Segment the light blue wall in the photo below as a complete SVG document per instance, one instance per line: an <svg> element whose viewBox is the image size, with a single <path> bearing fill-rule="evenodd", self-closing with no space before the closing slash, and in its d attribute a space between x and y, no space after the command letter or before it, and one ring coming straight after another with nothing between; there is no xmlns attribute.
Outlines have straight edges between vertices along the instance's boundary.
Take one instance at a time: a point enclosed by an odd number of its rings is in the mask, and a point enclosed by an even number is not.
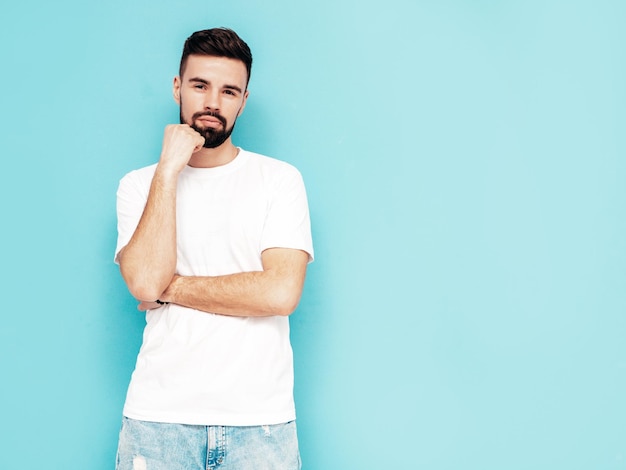
<svg viewBox="0 0 626 470"><path fill-rule="evenodd" d="M221 25L233 27L251 44L255 57L248 108L238 124L236 140L241 146L289 161L301 169L309 191L317 259L310 268L303 300L292 321L299 428L305 469L552 470L626 469L626 64L626 3L617 0L349 1L120 1L99 2L30 0L3 6L0 15L2 184L3 255L0 419L2 469L112 469L124 394L140 342L143 320L112 262L115 239L115 190L123 173L157 160L163 126L178 119L170 88L184 39L194 30Z"/></svg>

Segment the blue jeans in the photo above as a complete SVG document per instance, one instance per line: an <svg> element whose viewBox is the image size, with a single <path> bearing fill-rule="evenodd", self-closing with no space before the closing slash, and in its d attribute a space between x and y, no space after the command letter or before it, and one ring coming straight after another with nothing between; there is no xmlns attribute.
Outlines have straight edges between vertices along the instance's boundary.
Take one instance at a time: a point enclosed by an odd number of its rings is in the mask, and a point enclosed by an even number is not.
<svg viewBox="0 0 626 470"><path fill-rule="evenodd" d="M203 426L148 422L130 419L124 416L119 440L116 470L265 470L299 470L301 466L297 440L295 421L276 425L240 427L236 426Z"/></svg>

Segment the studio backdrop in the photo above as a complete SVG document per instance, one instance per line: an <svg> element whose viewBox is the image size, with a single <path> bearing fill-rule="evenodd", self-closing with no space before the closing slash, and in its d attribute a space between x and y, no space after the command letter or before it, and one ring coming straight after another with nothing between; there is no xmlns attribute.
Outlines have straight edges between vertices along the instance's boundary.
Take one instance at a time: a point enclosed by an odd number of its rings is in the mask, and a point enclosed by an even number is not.
<svg viewBox="0 0 626 470"><path fill-rule="evenodd" d="M0 20L2 181L0 188L3 239L2 324L0 328L1 469L113 469L123 402L145 322L113 262L116 236L115 195L119 179L130 170L158 161L164 125L179 120L171 89L184 39L195 30L218 26L232 27L250 44L254 57L248 105L233 134L236 145L287 161L299 168L307 185L317 260L309 267L303 300L291 319L300 446L305 470L410 469L447 470L626 470L626 3L618 0L350 1L139 0L99 2L30 0L3 4Z"/></svg>

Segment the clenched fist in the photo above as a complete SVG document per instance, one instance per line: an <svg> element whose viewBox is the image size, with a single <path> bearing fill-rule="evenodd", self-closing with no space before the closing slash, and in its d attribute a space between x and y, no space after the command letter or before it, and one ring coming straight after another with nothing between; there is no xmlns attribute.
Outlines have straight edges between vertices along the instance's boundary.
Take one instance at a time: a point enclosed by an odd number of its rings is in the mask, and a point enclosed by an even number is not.
<svg viewBox="0 0 626 470"><path fill-rule="evenodd" d="M166 126L165 130L161 155L159 165L177 173L181 171L189 161L193 153L201 149L205 140L199 133L186 124L172 124Z"/></svg>

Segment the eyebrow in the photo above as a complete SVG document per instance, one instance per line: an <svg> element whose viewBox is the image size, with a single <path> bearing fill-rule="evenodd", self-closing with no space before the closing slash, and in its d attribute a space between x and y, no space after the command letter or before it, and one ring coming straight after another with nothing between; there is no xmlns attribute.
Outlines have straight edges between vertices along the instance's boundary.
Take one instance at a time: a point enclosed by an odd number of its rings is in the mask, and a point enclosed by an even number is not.
<svg viewBox="0 0 626 470"><path fill-rule="evenodd" d="M206 85L210 85L210 82L202 78L198 77L194 77L189 79L189 83L190 82L200 83ZM222 88L234 90L240 93L242 93L242 89L240 87L236 85L227 84Z"/></svg>

